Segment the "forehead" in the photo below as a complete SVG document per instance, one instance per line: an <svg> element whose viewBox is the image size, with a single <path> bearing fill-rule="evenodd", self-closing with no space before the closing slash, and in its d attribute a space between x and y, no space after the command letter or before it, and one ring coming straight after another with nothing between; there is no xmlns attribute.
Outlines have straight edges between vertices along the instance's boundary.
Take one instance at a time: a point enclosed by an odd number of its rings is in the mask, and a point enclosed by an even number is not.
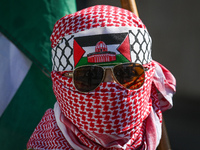
<svg viewBox="0 0 200 150"><path fill-rule="evenodd" d="M53 70L57 71L72 70L78 66L87 65L91 65L112 66L121 63L131 62L143 64L149 63L152 60L151 55L151 39L146 29L144 29L133 27L102 27L80 32L75 34L66 36L62 38L57 46L52 49L52 54Z"/></svg>

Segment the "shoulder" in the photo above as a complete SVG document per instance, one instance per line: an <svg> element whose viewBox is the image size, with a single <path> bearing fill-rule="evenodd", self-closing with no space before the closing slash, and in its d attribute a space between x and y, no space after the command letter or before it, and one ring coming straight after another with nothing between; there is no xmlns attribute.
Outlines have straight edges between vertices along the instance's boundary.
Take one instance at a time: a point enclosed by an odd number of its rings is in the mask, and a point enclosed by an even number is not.
<svg viewBox="0 0 200 150"><path fill-rule="evenodd" d="M62 149L68 147L69 147L69 145L59 128L56 122L55 115L53 109L48 109L45 113L41 120L35 129L29 140L27 144L27 149Z"/></svg>

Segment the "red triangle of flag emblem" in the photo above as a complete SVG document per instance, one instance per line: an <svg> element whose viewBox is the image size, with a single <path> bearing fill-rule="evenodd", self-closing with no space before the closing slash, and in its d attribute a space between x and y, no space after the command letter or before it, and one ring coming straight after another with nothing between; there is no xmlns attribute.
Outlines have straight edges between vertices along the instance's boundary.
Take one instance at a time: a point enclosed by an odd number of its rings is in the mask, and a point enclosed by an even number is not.
<svg viewBox="0 0 200 150"><path fill-rule="evenodd" d="M81 59L85 52L85 51L74 39L73 49L74 47L74 66L76 66L80 59Z"/></svg>
<svg viewBox="0 0 200 150"><path fill-rule="evenodd" d="M121 54L131 62L130 47L129 38L128 34L125 39L117 49Z"/></svg>

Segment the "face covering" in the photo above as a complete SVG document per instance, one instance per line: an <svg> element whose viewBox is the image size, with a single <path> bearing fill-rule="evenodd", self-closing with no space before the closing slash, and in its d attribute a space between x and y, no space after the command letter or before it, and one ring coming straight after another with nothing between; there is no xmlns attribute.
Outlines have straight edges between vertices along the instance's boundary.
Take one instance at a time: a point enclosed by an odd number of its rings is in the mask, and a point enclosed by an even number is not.
<svg viewBox="0 0 200 150"><path fill-rule="evenodd" d="M124 149L155 150L160 141L161 135L162 114L161 110L164 111L172 107L172 96L175 91L176 82L174 77L167 69L157 62L153 61L147 66L151 67L146 73L145 85L136 91L127 91L119 85L115 83L102 83L101 86L91 93L93 95L84 95L76 91L72 84L72 79L62 76L62 72L52 72L53 86L56 97L58 101L55 105L53 110L51 109L47 110L42 119L34 131L27 144L27 148L42 149L66 149L70 150L75 149L80 149L84 150L91 149ZM101 99L91 99L99 97L101 96ZM120 97L123 102L118 102ZM100 91L104 94L100 95L99 91ZM91 105L86 106L86 102ZM118 100L114 98L118 96ZM88 109L88 113L84 110ZM108 96L108 93L113 94ZM124 92L119 91L123 89ZM149 92L145 92L146 89ZM102 99L103 96L106 99ZM119 125L116 124L118 121Z"/></svg>
<svg viewBox="0 0 200 150"><path fill-rule="evenodd" d="M53 86L54 93L58 102L61 111L66 119L70 120L73 125L77 127L79 131L83 134L95 144L101 145L105 148L114 148L131 147L135 141L140 139L141 143L142 142L143 134L138 135L139 133L144 132L142 129L143 125L143 121L146 119L150 112L152 107L152 103L150 98L153 75L155 71L155 67L153 63L146 66L150 69L145 72L145 81L144 85L140 88L136 90L128 90L124 88L118 84L113 82L106 82L102 83L98 88L91 92L87 93L81 93L76 90L73 85L72 79L61 75L65 72L52 72ZM133 147L136 147L142 144L137 144Z"/></svg>

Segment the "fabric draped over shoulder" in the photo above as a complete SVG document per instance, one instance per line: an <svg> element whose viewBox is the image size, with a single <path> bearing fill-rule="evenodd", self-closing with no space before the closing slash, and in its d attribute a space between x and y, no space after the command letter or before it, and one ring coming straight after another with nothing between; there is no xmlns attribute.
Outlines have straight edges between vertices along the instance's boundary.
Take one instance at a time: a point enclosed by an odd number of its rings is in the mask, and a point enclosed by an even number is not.
<svg viewBox="0 0 200 150"><path fill-rule="evenodd" d="M160 101L160 105L161 109L163 112L167 110L168 109L172 108L173 105L172 98L176 91L176 81L175 77L171 74L171 72L162 65L159 63L155 61L153 61L155 64L156 70L153 78L153 82L155 85L158 91L158 96Z"/></svg>

